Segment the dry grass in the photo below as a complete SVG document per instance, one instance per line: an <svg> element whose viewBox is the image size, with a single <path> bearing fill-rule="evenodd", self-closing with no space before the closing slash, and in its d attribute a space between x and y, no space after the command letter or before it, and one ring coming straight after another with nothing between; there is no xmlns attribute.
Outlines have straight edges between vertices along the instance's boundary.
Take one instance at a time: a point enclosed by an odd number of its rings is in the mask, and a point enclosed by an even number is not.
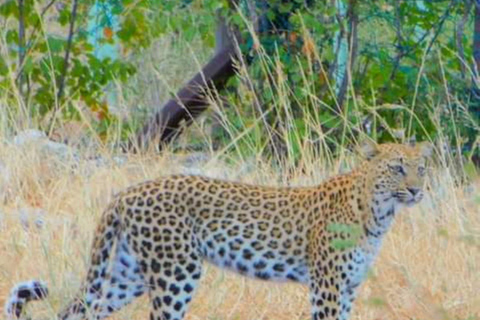
<svg viewBox="0 0 480 320"><path fill-rule="evenodd" d="M129 158L123 166L106 166L95 168L84 160L73 170L65 161L51 158L40 152L36 145L20 147L10 144L12 133L27 126L36 128L35 119L27 121L25 110L0 96L0 309L4 303L10 289L16 282L33 278L47 280L51 294L47 301L30 305L29 312L37 318L51 318L77 291L87 268L94 225L114 193L136 182L185 170L170 151L163 154ZM385 241L380 255L367 282L362 286L353 311L352 319L480 320L480 181L455 187L455 177L448 167L441 166L431 171L429 196L419 206L401 213ZM323 131L320 117L310 114L302 123L316 136L301 136L296 129L297 118L286 117L283 130L290 156L295 141L300 147L301 159L294 165L287 163L299 172L285 174L261 159L261 153L265 148L263 135L271 132L257 129L264 123L264 115L272 108L289 110L289 85L283 76L280 64L279 71L272 78L279 83L264 85L276 87L278 94L273 104L253 119L229 118L222 113L221 101L212 101L213 107L225 129L228 144L221 147L219 152L208 151L208 160L187 171L248 182L276 185L290 183L298 185L313 184L350 166L349 152L341 152L336 161L327 147L329 133ZM307 288L299 285L267 283L243 278L206 265L203 280L185 319L234 320L310 320ZM118 86L119 101L117 111L127 118L132 117L132 109L158 105L206 60L206 50L194 54L191 46L174 46L167 40L160 41L139 58L139 73L124 87ZM234 105L231 113L255 105L256 93L250 90L248 69L240 66L239 100L243 105ZM147 299L142 298L114 315L113 319L147 319L149 306ZM305 70L304 86L315 110L332 108L318 99L309 82L310 70ZM205 139L204 150L213 150L207 129L200 120L194 127L197 139ZM349 139L346 133L361 130L342 114L345 145L358 138ZM352 105L369 110L375 121L382 122L377 112L383 106L363 106L359 100ZM439 128L440 146L447 140L434 113L433 121ZM453 163L448 154L442 154L443 163ZM44 211L39 213L24 208L38 208ZM264 56L265 61L275 62L275 58ZM188 52L182 62L177 58ZM322 64L320 57L311 62ZM229 157L229 166L221 157ZM15 109L24 110L13 115ZM108 159L112 152L104 152Z"/></svg>
<svg viewBox="0 0 480 320"><path fill-rule="evenodd" d="M3 304L12 285L18 281L34 278L47 280L52 296L45 302L31 304L30 311L37 316L52 316L77 290L85 273L94 225L113 193L131 184L145 179L186 170L176 161L171 160L172 155L131 158L121 167L109 166L98 168L87 168L88 163L82 163L73 173L69 167L51 166L52 159L42 157L36 148L2 144L0 153L11 176L2 183L7 194L0 208L0 304ZM480 319L480 244L479 183L455 188L452 177L446 169L439 169L433 172L429 183L432 189L422 204L401 214L386 239L379 258L368 281L363 285L353 312L353 319ZM309 319L308 293L305 287L294 284L273 284L243 278L206 265L202 282L186 319ZM211 176L225 176L231 179L274 184L279 173L267 170L244 170L240 164L228 167L214 159L199 165L198 171ZM147 299L142 298L115 315L113 319L138 319L147 317L149 305ZM26 218L20 215L19 210L26 207L44 208L43 227L35 224L35 213ZM306 184L317 182L329 169L319 171L319 178L295 179L297 183ZM223 171L217 169L221 164Z"/></svg>

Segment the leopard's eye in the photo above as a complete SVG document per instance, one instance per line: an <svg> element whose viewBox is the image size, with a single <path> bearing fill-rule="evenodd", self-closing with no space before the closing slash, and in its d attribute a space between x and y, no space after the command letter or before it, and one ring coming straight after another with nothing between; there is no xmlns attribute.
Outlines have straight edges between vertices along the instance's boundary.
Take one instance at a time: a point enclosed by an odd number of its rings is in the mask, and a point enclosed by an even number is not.
<svg viewBox="0 0 480 320"><path fill-rule="evenodd" d="M422 167L418 167L418 175L420 176L424 176L425 174L425 167L421 166Z"/></svg>
<svg viewBox="0 0 480 320"><path fill-rule="evenodd" d="M395 173L402 175L405 175L406 174L404 169L402 165L392 165L388 167L390 168L390 170Z"/></svg>

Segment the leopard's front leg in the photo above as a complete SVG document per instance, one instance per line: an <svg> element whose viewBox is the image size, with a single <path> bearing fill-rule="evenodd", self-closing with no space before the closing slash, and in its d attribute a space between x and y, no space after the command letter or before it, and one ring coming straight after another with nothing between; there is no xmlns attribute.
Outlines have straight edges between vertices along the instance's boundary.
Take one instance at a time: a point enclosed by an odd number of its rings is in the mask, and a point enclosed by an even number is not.
<svg viewBox="0 0 480 320"><path fill-rule="evenodd" d="M341 292L339 283L336 277L335 273L328 273L314 270L310 274L310 281L309 286L310 292L311 312L313 320L327 319L334 320L347 319L342 315L341 296Z"/></svg>
<svg viewBox="0 0 480 320"><path fill-rule="evenodd" d="M326 319L331 320L347 320L349 318L353 303L359 283L356 278L352 277L353 273L351 272L355 267L348 258L352 256L353 251L345 250L338 251L331 248L318 248L313 256L309 266L309 284L312 320Z"/></svg>

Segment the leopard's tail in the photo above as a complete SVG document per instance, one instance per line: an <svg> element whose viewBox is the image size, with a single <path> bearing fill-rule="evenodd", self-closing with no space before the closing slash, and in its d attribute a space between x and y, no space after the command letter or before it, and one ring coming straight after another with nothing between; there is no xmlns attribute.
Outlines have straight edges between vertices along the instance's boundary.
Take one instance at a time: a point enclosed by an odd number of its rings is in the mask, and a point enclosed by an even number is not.
<svg viewBox="0 0 480 320"><path fill-rule="evenodd" d="M6 301L5 306L6 320L19 319L23 313L25 307L28 302L36 300L42 300L46 298L48 294L48 290L46 284L43 282L34 280L19 283L12 289L8 298Z"/></svg>
<svg viewBox="0 0 480 320"><path fill-rule="evenodd" d="M96 234L93 245L94 247L92 254L102 253L102 259L97 259L93 255L92 260L106 264L110 263L110 254L115 251L114 247L118 235L121 230L121 222L119 213L121 210L120 197L118 196L116 200L112 201L103 214L100 223L97 228ZM42 300L46 298L49 293L45 282L34 280L19 283L12 289L5 305L6 320L22 319L25 307L28 302L36 300ZM75 309L79 306L74 302L66 307L65 312L73 312L72 309L79 313L84 312L84 308ZM95 268L91 268L89 272L95 272ZM85 288L80 289L83 292Z"/></svg>

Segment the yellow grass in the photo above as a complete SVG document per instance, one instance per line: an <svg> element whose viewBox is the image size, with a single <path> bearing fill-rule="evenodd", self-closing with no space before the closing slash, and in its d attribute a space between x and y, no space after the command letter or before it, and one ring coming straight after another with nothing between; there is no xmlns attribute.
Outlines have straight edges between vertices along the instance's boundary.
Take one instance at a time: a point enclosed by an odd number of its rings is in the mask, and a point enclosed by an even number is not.
<svg viewBox="0 0 480 320"><path fill-rule="evenodd" d="M104 207L115 192L138 181L185 170L178 159L172 162L173 155L132 157L122 166L108 166L95 169L83 162L74 172L67 166L52 165L52 159L46 158L34 147L18 147L3 143L0 147L0 154L10 174L2 180L4 201L0 207L0 305L3 305L10 289L16 282L33 278L47 280L51 294L47 301L31 304L28 311L36 318L43 317L51 318L75 294L85 274L94 227ZM429 185L431 189L422 204L401 213L386 238L380 255L367 282L362 286L353 311L352 319L480 319L480 182L455 187L452 176L446 168L432 169ZM185 319L280 320L309 319L308 291L304 286L293 284L278 284L247 279L205 264L203 280ZM219 176L242 181L275 184L281 173L270 170L244 170L241 163L229 166L214 158L199 165L198 171L210 176ZM149 307L148 300L143 296L111 319L147 319ZM28 226L21 220L19 210L27 206L45 209L43 228L35 225L35 215L31 216ZM295 177L295 184L310 184L320 182L321 176L332 174L331 169L318 167L318 177Z"/></svg>
<svg viewBox="0 0 480 320"><path fill-rule="evenodd" d="M239 109L254 106L257 99L249 84L249 71L240 63L239 105L232 105L229 110L234 116L229 118L222 113L221 102L214 98L211 105L226 133L226 146L220 146L220 151L206 154L212 159L202 163L194 170L169 151L160 155L131 156L123 166L110 165L97 168L83 161L74 170L64 161L45 156L35 145L19 147L10 144L12 132L32 125L18 96L18 106L10 105L14 99L0 98L0 312L11 287L20 280L41 279L49 283L50 295L46 301L31 304L27 310L35 318L54 318L55 313L66 304L79 288L87 268L94 227L104 208L114 193L134 183L168 174L187 171L253 183L276 185L289 183L296 185L314 184L350 166L350 154L343 149L336 161L326 143L332 144L317 115L305 115L306 136L301 136L292 115L287 116L280 132L287 141L287 156L291 156L294 142L301 146L301 158L296 164L293 156L285 161L294 170L287 175L261 159L265 147L263 134L271 134L270 129L258 130L263 124L265 115L273 108L280 110L289 106L288 85L280 65L271 78L275 83L264 83L265 88L278 93L274 102L259 113L251 111L253 119L241 119ZM417 207L401 212L385 240L379 257L366 282L361 288L353 310L352 319L377 320L397 319L440 320L480 320L480 180L458 185L450 168L438 166L430 172L428 196ZM205 264L202 282L186 316L187 320L310 320L307 288L294 284L277 284L247 279ZM138 74L126 85L118 86L120 100L117 112L121 117L134 118L137 106L158 106L206 60L206 49L188 45L174 48L171 42L162 40L138 57ZM148 319L149 301L142 297L117 314L111 319ZM333 109L318 98L307 78L312 75L305 69L304 87L315 110ZM194 124L197 139L204 140L204 150L213 150L211 136L200 121ZM388 106L363 106L361 99L357 101L352 89L353 107L366 109L377 123L384 125L377 111ZM349 132L362 129L341 114L345 146L360 137L349 138ZM433 122L438 128L439 146L447 140L436 115L432 114ZM43 225L36 225L36 212L24 208L40 208L45 212L41 219ZM322 59L314 52L312 64L322 65ZM439 155L447 163L454 163L449 153ZM65 140L64 133L55 131L53 137ZM261 59L276 62L275 58L263 54ZM103 152L107 159L114 154ZM309 132L317 132L317 136L308 136ZM236 161L223 161L226 156ZM82 119L88 127L88 119Z"/></svg>

